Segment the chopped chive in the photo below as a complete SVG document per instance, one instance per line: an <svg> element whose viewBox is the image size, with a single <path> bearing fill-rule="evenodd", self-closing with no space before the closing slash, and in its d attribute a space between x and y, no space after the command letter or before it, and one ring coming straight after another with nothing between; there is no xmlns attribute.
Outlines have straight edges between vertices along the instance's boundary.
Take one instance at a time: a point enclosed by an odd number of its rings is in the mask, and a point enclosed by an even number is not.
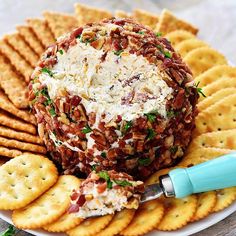
<svg viewBox="0 0 236 236"><path fill-rule="evenodd" d="M140 31L136 33L143 35L146 33L142 31Z"/></svg>
<svg viewBox="0 0 236 236"><path fill-rule="evenodd" d="M82 129L82 133L86 134L91 132L93 130L87 125Z"/></svg>
<svg viewBox="0 0 236 236"><path fill-rule="evenodd" d="M174 117L176 114L174 110L169 110L171 111L167 111L167 117L170 118Z"/></svg>
<svg viewBox="0 0 236 236"><path fill-rule="evenodd" d="M126 180L114 180L114 182L118 185L123 187L128 186L132 186L132 183L131 183Z"/></svg>
<svg viewBox="0 0 236 236"><path fill-rule="evenodd" d="M158 37L162 36L162 32L157 32L156 35Z"/></svg>
<svg viewBox="0 0 236 236"><path fill-rule="evenodd" d="M107 187L108 189L112 189L112 186L113 184L111 180L107 181Z"/></svg>
<svg viewBox="0 0 236 236"><path fill-rule="evenodd" d="M163 54L164 54L166 58L172 58L172 53L168 51L164 51Z"/></svg>
<svg viewBox="0 0 236 236"><path fill-rule="evenodd" d="M116 51L113 51L116 56L120 56L120 54L125 50L120 50Z"/></svg>
<svg viewBox="0 0 236 236"><path fill-rule="evenodd" d="M59 52L62 56L63 54L63 50L61 49L60 48Z"/></svg>
<svg viewBox="0 0 236 236"><path fill-rule="evenodd" d="M138 158L138 163L143 166L146 166L150 164L151 162L152 161L148 158L140 158L139 160Z"/></svg>
<svg viewBox="0 0 236 236"><path fill-rule="evenodd" d="M175 154L177 151L178 150L178 146L173 146L169 148L169 151L173 154Z"/></svg>
<svg viewBox="0 0 236 236"><path fill-rule="evenodd" d="M51 77L53 77L53 75L54 73L50 70L47 68L43 68L42 67L41 72L46 73Z"/></svg>
<svg viewBox="0 0 236 236"><path fill-rule="evenodd" d="M127 122L124 126L124 130L125 132L132 127L132 121L127 121Z"/></svg>
<svg viewBox="0 0 236 236"><path fill-rule="evenodd" d="M111 179L110 178L107 171L100 171L98 174L100 178L101 178L107 181Z"/></svg>
<svg viewBox="0 0 236 236"><path fill-rule="evenodd" d="M147 128L147 134L148 132L147 136L147 140L149 140L153 139L156 135L155 131L154 130L149 128L148 130Z"/></svg>
<svg viewBox="0 0 236 236"><path fill-rule="evenodd" d="M53 107L49 109L49 112L53 118L54 116L55 118L56 114L55 109Z"/></svg>
<svg viewBox="0 0 236 236"><path fill-rule="evenodd" d="M97 165L92 165L91 167L92 171L96 171L96 169Z"/></svg>
<svg viewBox="0 0 236 236"><path fill-rule="evenodd" d="M158 113L150 112L148 113L143 114L147 117L148 121L150 121L152 124L156 119L156 117Z"/></svg>
<svg viewBox="0 0 236 236"><path fill-rule="evenodd" d="M205 97L207 96L203 93L202 88L198 87L200 82L199 80L195 86L197 90L198 93L204 97Z"/></svg>
<svg viewBox="0 0 236 236"><path fill-rule="evenodd" d="M101 155L103 158L106 158L106 153L104 152L102 152Z"/></svg>

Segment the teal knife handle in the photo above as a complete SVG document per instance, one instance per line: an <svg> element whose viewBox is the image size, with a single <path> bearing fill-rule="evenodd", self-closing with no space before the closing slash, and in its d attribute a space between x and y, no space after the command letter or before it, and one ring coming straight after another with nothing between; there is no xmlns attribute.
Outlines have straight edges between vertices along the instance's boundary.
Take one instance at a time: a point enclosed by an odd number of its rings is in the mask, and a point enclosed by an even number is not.
<svg viewBox="0 0 236 236"><path fill-rule="evenodd" d="M168 175L170 176L173 186L176 198L181 198L192 194L193 193L207 192L207 191L220 189L230 187L236 186L236 151L235 153L231 153L220 157L197 165L189 168L181 168L175 169L170 171Z"/></svg>

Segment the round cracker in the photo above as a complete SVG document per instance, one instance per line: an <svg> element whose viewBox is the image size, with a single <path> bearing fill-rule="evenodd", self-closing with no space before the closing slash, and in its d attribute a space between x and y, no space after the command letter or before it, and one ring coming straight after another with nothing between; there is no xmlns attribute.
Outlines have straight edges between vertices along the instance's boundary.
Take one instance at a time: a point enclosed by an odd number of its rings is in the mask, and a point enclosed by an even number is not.
<svg viewBox="0 0 236 236"><path fill-rule="evenodd" d="M64 175L59 177L58 182L50 189L34 202L21 209L13 211L12 219L14 224L21 229L33 229L42 227L51 223L55 221L65 213L69 206L70 202L70 195L73 189L77 189L80 184L80 180L74 176L68 175Z"/></svg>
<svg viewBox="0 0 236 236"><path fill-rule="evenodd" d="M174 31L173 31L165 35L166 38L170 41L173 46L174 47L175 47L180 43L185 40L195 38L195 36L191 33L187 31L183 30L176 30Z"/></svg>
<svg viewBox="0 0 236 236"><path fill-rule="evenodd" d="M127 227L133 218L135 213L135 210L133 209L125 209L121 211L117 213L116 213L112 220L106 228L99 233L95 235L97 236L111 236L116 235L122 231L123 229Z"/></svg>
<svg viewBox="0 0 236 236"><path fill-rule="evenodd" d="M216 192L214 191L208 191L210 192L201 193L197 195L197 209L192 219L191 218L191 222L197 221L206 217L211 213L216 204L217 199Z"/></svg>
<svg viewBox="0 0 236 236"><path fill-rule="evenodd" d="M194 214L196 210L197 206L197 197L194 195L192 195L187 197L179 199L175 198L165 198L163 202L164 202L165 212L164 216L160 223L156 226L158 230L166 231L170 231L179 229L183 227L190 221Z"/></svg>
<svg viewBox="0 0 236 236"><path fill-rule="evenodd" d="M217 197L217 201L215 206L213 210L213 212L217 212L224 209L234 202L234 201L236 198L236 187L230 187L232 188L227 188L219 190L216 190Z"/></svg>
<svg viewBox="0 0 236 236"><path fill-rule="evenodd" d="M145 234L149 232L155 228L156 226L161 220L164 214L164 207L161 201L159 200L154 200L141 204L140 206L136 212L134 217L130 224L129 223L128 227L123 230L120 234L126 236L137 236Z"/></svg>
<svg viewBox="0 0 236 236"><path fill-rule="evenodd" d="M65 232L79 225L83 220L83 219L76 216L76 214L66 212L64 215L63 215L58 219L54 222L50 224L43 227L43 229L49 232Z"/></svg>
<svg viewBox="0 0 236 236"><path fill-rule="evenodd" d="M103 229L109 224L113 217L113 215L106 215L101 217L91 218L87 219L84 221L78 226L66 232L69 236L90 236L94 235L98 233Z"/></svg>

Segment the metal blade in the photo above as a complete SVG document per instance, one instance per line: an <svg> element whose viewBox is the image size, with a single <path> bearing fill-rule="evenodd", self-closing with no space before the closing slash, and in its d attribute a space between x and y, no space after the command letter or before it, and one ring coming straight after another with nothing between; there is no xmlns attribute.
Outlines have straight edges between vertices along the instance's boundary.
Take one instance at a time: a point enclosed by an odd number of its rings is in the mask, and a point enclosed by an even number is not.
<svg viewBox="0 0 236 236"><path fill-rule="evenodd" d="M159 184L151 184L153 185L149 185L145 187L145 191L142 195L141 197L141 201L140 201L141 203L152 200L159 198L163 193L163 191Z"/></svg>

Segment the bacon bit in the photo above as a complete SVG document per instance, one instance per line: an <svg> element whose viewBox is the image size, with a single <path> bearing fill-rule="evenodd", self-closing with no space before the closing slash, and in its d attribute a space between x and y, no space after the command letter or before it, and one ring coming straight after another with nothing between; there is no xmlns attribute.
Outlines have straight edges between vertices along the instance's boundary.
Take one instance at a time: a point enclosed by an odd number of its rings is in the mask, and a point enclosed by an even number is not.
<svg viewBox="0 0 236 236"><path fill-rule="evenodd" d="M86 201L85 196L86 195L80 195L77 200L76 203L77 204L81 207L82 206L83 206Z"/></svg>
<svg viewBox="0 0 236 236"><path fill-rule="evenodd" d="M71 204L68 209L68 213L74 213L79 212L80 206L76 204Z"/></svg>
<svg viewBox="0 0 236 236"><path fill-rule="evenodd" d="M75 190L73 190L72 195L70 197L72 201L74 201L79 197L79 193Z"/></svg>
<svg viewBox="0 0 236 236"><path fill-rule="evenodd" d="M107 186L107 182L103 182L105 183L100 183L102 184L97 185L97 189L98 193L102 193L106 190Z"/></svg>
<svg viewBox="0 0 236 236"><path fill-rule="evenodd" d="M122 120L122 116L121 115L117 115L116 123L120 123Z"/></svg>
<svg viewBox="0 0 236 236"><path fill-rule="evenodd" d="M74 95L71 99L71 105L76 107L77 106L78 106L81 101L81 97L75 95L75 97Z"/></svg>

